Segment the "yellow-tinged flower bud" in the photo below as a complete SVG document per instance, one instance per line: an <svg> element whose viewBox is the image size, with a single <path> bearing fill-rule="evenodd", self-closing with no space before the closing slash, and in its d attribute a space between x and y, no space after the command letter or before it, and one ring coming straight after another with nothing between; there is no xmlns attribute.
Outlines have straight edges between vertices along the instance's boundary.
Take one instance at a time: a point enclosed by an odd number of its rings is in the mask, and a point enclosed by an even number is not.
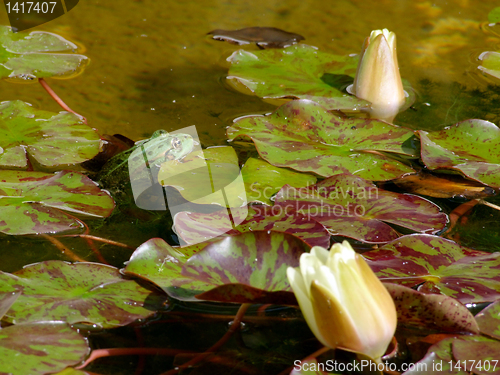
<svg viewBox="0 0 500 375"><path fill-rule="evenodd" d="M397 314L393 300L387 290L360 255L355 252L346 240L342 244L334 244L330 251L318 246L313 247L310 253L305 253L301 255L299 268L288 267L287 272L288 278L304 316L310 328L320 342L331 348L339 348L363 354L377 361L383 356L394 335L397 323Z"/></svg>
<svg viewBox="0 0 500 375"><path fill-rule="evenodd" d="M386 29L381 30L375 30L371 32L370 37L365 40L361 54L355 79L354 84L348 88L348 92L372 103L369 113L371 118L377 118L392 122L395 116L404 103L406 95L403 87L399 70L396 49L396 36L394 32L390 32Z"/></svg>

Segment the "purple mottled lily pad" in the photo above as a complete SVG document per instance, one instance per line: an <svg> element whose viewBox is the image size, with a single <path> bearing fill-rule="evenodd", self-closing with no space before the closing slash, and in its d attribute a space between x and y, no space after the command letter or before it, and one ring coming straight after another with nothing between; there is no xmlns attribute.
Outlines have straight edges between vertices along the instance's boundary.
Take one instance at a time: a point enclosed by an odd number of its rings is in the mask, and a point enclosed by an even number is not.
<svg viewBox="0 0 500 375"><path fill-rule="evenodd" d="M418 290L425 293L440 293L454 298L463 303L491 302L500 298L500 253L489 253L468 249L460 246L452 241L436 236L420 234L414 234L401 237L383 246L377 250L363 253L372 269L382 281L402 284L409 287L418 286Z"/></svg>
<svg viewBox="0 0 500 375"><path fill-rule="evenodd" d="M126 266L122 271L125 275L139 277L147 280L155 284L163 290L171 297L184 301L198 301L194 296L203 292L210 290L213 286L209 284L181 275L182 267L189 257L207 246L207 242L181 248L174 248L160 238L153 238L144 243L137 248L132 255Z"/></svg>
<svg viewBox="0 0 500 375"><path fill-rule="evenodd" d="M461 336L456 338L447 338L431 346L423 359L413 365L411 369L403 373L403 375L467 375L471 374L484 375L500 375L500 369L498 365L500 355L500 342L479 336Z"/></svg>
<svg viewBox="0 0 500 375"><path fill-rule="evenodd" d="M451 332L467 332L477 334L479 333L479 327L474 317L464 305L450 297L434 294L428 294L422 293L401 285L384 283L393 298L398 315L398 322L401 324L416 326L420 328L424 326L429 329Z"/></svg>
<svg viewBox="0 0 500 375"><path fill-rule="evenodd" d="M387 152L407 155L412 157L417 156L416 150L410 146L414 136L413 131L377 120L339 117L318 104L309 100L295 100L283 105L270 115L264 116L246 116L238 119L226 130L229 141L241 137L249 137L254 143L261 157L275 166L289 168L303 172L312 172L325 177L345 173L350 173L374 181L390 180L414 171L409 166L382 153Z"/></svg>
<svg viewBox="0 0 500 375"><path fill-rule="evenodd" d="M422 130L418 131L421 139L421 152L422 160L429 169L452 169L462 172L465 176L492 187L500 188L500 129L494 124L485 120L473 119L463 121L440 131L428 132Z"/></svg>
<svg viewBox="0 0 500 375"><path fill-rule="evenodd" d="M13 33L10 27L4 26L0 26L0 78L15 78L25 80L32 80L38 78L57 76L68 78L82 71L89 61L86 56L74 53L78 46L53 33L38 31Z"/></svg>
<svg viewBox="0 0 500 375"><path fill-rule="evenodd" d="M444 228L448 217L433 203L415 195L395 193L377 188L372 182L349 174L342 174L328 178L308 188L296 188L285 186L276 196L274 210L289 212L298 212L323 224L331 234L344 236L368 243L385 243L399 237L399 233L387 224L395 224L418 232L434 233Z"/></svg>
<svg viewBox="0 0 500 375"><path fill-rule="evenodd" d="M369 102L348 94L342 88L351 83L356 72L358 61L358 56L339 56L326 53L308 45L298 44L282 49L271 49L251 52L242 50L234 52L228 59L231 64L228 75L229 82L237 88L242 85L256 95L266 100L286 99L295 98L312 100L322 105L329 110L358 110L369 106Z"/></svg>
<svg viewBox="0 0 500 375"><path fill-rule="evenodd" d="M298 267L300 255L305 252L309 251L310 247L296 237L285 233L278 232L254 231L226 238L208 245L201 251L190 257L183 267L182 274L189 277L220 287L227 284L241 284L260 289L264 292L271 292L268 299L259 296L258 303L273 303L272 292L282 292L291 290L286 274L287 267ZM228 285L228 294L234 286ZM249 292L249 299L245 302L253 302ZM220 289L219 293L223 294Z"/></svg>
<svg viewBox="0 0 500 375"><path fill-rule="evenodd" d="M70 366L76 366L89 354L90 349L86 340L67 324L62 322L43 322L14 325L4 328L0 331L0 374L21 374L42 375L61 371Z"/></svg>
<svg viewBox="0 0 500 375"><path fill-rule="evenodd" d="M60 169L83 162L95 156L99 151L100 138L94 129L84 124L80 116L67 112L55 113L36 109L27 103L18 100L0 103L0 120L2 124L0 131L0 167L7 169L28 169L28 156L35 168L42 168L51 170Z"/></svg>
<svg viewBox="0 0 500 375"><path fill-rule="evenodd" d="M289 213L284 210L277 210L272 207L263 205L254 205L248 207L248 217L236 226L231 225L227 211L223 210L207 214L200 213L182 212L175 215L174 220L174 229L181 239L188 244L193 244L205 241L210 238L222 236L231 236L246 232L258 230L286 232L298 237L311 246L321 246L328 249L330 245L330 235L327 229L320 223L311 218L296 212ZM247 210L232 209L231 214L235 217L239 217L239 213L246 214Z"/></svg>
<svg viewBox="0 0 500 375"><path fill-rule="evenodd" d="M96 217L108 217L114 209L114 202L108 193L98 188L94 182L79 172L63 171L52 174L37 172L11 171L0 171L0 232L13 235L45 233L66 231L81 228L81 222L68 212Z"/></svg>
<svg viewBox="0 0 500 375"><path fill-rule="evenodd" d="M479 313L475 317L479 326L481 333L492 337L500 340L500 300L498 300L484 309Z"/></svg>
<svg viewBox="0 0 500 375"><path fill-rule="evenodd" d="M117 268L96 263L78 263L72 264L61 261L47 261L30 265L12 274L0 272L0 292L5 288L23 288L23 292L16 302L6 314L4 320L15 324L32 322L49 321L65 321L70 324L77 323L95 324L104 328L109 328L126 325L138 319L142 319L152 315L160 308L165 298L162 294L145 288L134 281L122 278Z"/></svg>

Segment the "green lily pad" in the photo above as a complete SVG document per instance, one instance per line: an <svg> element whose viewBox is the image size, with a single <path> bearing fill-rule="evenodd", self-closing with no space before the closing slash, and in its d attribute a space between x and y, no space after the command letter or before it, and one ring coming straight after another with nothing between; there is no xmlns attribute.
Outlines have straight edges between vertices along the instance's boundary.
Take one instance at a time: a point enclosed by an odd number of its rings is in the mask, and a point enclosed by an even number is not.
<svg viewBox="0 0 500 375"><path fill-rule="evenodd" d="M361 241L371 243L386 243L399 237L399 233L387 224L394 224L415 231L427 233L435 233L444 228L447 222L447 216L433 203L415 195L395 193L378 188L370 181L348 174L340 174L321 181L315 185L308 188L296 188L285 186L276 196L273 212L298 212L323 224L331 234L349 237Z"/></svg>
<svg viewBox="0 0 500 375"><path fill-rule="evenodd" d="M496 23L500 22L500 7L497 7L493 9L488 13L488 21L491 23Z"/></svg>
<svg viewBox="0 0 500 375"><path fill-rule="evenodd" d="M421 152L422 160L429 169L451 169L460 171L466 176L492 187L500 188L500 130L495 124L483 120L473 119L464 121L436 132L418 131L421 139Z"/></svg>
<svg viewBox="0 0 500 375"><path fill-rule="evenodd" d="M240 172L237 155L232 147L226 146L224 147L215 147L191 153L180 161L169 161L162 164L158 176L159 183L163 186L171 186L177 189L188 202L199 204L214 204L227 207L240 207L246 205L245 190Z"/></svg>
<svg viewBox="0 0 500 375"><path fill-rule="evenodd" d="M237 119L226 131L230 141L240 137L248 137L252 139L261 157L276 167L285 167L304 172L312 172L325 177L343 173L351 173L373 181L389 180L400 177L405 174L415 172L410 167L380 152L388 152L417 157L417 151L411 146L413 131L377 120L367 119L345 118L334 115L318 104L308 100L294 100L278 108L273 114L266 116L247 116Z"/></svg>
<svg viewBox="0 0 500 375"><path fill-rule="evenodd" d="M13 235L58 232L76 229L82 227L81 222L71 214L67 213L88 215L96 217L108 217L114 209L114 202L107 192L100 190L93 181L84 175L77 172L65 171L49 174L38 172L10 171L0 171L0 232Z"/></svg>
<svg viewBox="0 0 500 375"><path fill-rule="evenodd" d="M280 232L254 231L226 238L208 245L201 251L190 257L184 265L182 271L183 275L219 287L220 297L216 298L219 302L223 297L224 303L232 300L225 295L223 286L227 286L227 295L234 297L232 290L235 283L263 290L256 302L253 298L254 292L236 301L238 302L273 303L273 292L285 292L291 290L286 274L287 267L298 267L300 255L305 252L309 251L310 247L294 236Z"/></svg>
<svg viewBox="0 0 500 375"><path fill-rule="evenodd" d="M323 225L311 218L296 212L288 212L284 210L276 210L269 206L259 205L254 205L244 209L231 209L231 215L238 218L239 225L233 225L226 210L222 210L206 214L202 213L182 212L175 215L173 227L178 236L188 244L200 243L210 238L225 236L231 236L246 232L258 230L286 232L298 237L311 246L321 246L325 248L330 248L330 235L328 231ZM248 213L247 219L242 218Z"/></svg>
<svg viewBox="0 0 500 375"><path fill-rule="evenodd" d="M190 256L207 246L207 242L181 248L174 248L160 238L153 238L139 246L134 252L122 272L126 275L139 277L154 283L164 291L171 297L184 301L199 301L194 296L212 288L210 284L196 280L182 275L181 271L184 264Z"/></svg>
<svg viewBox="0 0 500 375"><path fill-rule="evenodd" d="M0 168L9 169L27 169L29 156L34 166L52 170L60 169L83 162L95 156L99 151L100 138L95 130L84 124L79 116L66 112L55 113L36 109L27 103L17 100L0 103Z"/></svg>
<svg viewBox="0 0 500 375"><path fill-rule="evenodd" d="M482 333L489 336L500 340L500 300L498 300L487 307L477 314L475 318Z"/></svg>
<svg viewBox="0 0 500 375"><path fill-rule="evenodd" d="M86 56L73 53L78 47L74 44L55 34L47 32L34 31L29 33L25 32L13 33L9 27L5 26L0 26L0 77L19 78L27 80L57 76L65 78L80 73L87 64L89 60Z"/></svg>
<svg viewBox="0 0 500 375"><path fill-rule="evenodd" d="M286 184L296 187L304 187L316 184L317 179L314 175L294 172L288 169L276 167L263 160L255 158L249 158L245 163L241 170L247 195L248 202L257 202L265 204L272 205L271 197L276 193Z"/></svg>
<svg viewBox="0 0 500 375"><path fill-rule="evenodd" d="M440 293L454 298L463 303L491 302L500 298L500 253L492 254L473 250L462 247L452 241L436 236L420 234L415 234L402 237L383 246L377 250L363 253L372 269L383 281L396 283L411 287L418 286L418 291L426 293Z"/></svg>
<svg viewBox="0 0 500 375"><path fill-rule="evenodd" d="M470 374L485 375L496 375L500 374L500 369L498 365L498 361L500 350L500 342L479 336L461 336L456 338L447 338L431 346L428 350L424 358L418 362L409 370L404 373L406 375L440 375L444 374L455 375L466 375Z"/></svg>
<svg viewBox="0 0 500 375"><path fill-rule="evenodd" d="M393 298L398 315L398 324L411 325L420 328L424 326L428 329L451 332L469 332L475 334L479 334L479 327L474 317L465 306L453 298L442 295L422 293L407 287L401 285L384 283L385 286Z"/></svg>
<svg viewBox="0 0 500 375"><path fill-rule="evenodd" d="M357 69L358 57L334 55L320 51L316 47L300 44L281 49L271 49L251 52L243 50L236 51L227 60L232 63L227 78L231 84L235 85L234 81L250 90L254 94L265 99L288 99L292 98L309 99L319 103L329 110L349 110L354 111L369 107L369 102L343 92L343 88L352 82Z"/></svg>
<svg viewBox="0 0 500 375"><path fill-rule="evenodd" d="M481 65L477 67L485 73L494 77L500 79L500 52L486 51L479 56L479 60L481 60Z"/></svg>
<svg viewBox="0 0 500 375"><path fill-rule="evenodd" d="M38 374L42 375L60 371L69 366L76 366L90 353L90 349L85 338L81 336L67 324L62 322L45 322L39 323L21 324L7 327L0 330L0 373L5 374L20 375L29 374L34 375Z"/></svg>
<svg viewBox="0 0 500 375"><path fill-rule="evenodd" d="M117 268L96 263L78 263L72 264L61 261L47 261L30 265L12 274L0 272L0 292L6 288L23 288L23 292L16 302L6 314L4 320L15 324L45 321L64 321L70 324L77 323L95 324L103 328L110 328L126 325L136 320L149 317L159 309L164 301L164 296L155 291L146 289L134 281L122 278Z"/></svg>

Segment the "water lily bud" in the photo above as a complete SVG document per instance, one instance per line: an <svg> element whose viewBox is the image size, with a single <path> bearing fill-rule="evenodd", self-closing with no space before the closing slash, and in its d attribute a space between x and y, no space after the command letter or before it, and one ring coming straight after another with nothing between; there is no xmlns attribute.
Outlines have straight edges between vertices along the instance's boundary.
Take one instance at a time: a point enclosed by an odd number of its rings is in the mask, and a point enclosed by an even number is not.
<svg viewBox="0 0 500 375"><path fill-rule="evenodd" d="M355 252L346 240L342 244L334 244L330 251L318 246L313 247L310 252L301 255L299 268L288 267L287 272L288 279L298 301L304 317L312 331L321 343L330 348L338 348L363 354L378 362L389 346L397 326L397 314L393 300L387 290L360 255Z"/></svg>
<svg viewBox="0 0 500 375"><path fill-rule="evenodd" d="M378 118L391 122L399 111L405 101L405 95L399 71L396 49L396 34L385 29L381 30L375 30L371 32L370 37L365 40L359 62L354 84L348 88L349 92L372 103L369 113L371 118Z"/></svg>

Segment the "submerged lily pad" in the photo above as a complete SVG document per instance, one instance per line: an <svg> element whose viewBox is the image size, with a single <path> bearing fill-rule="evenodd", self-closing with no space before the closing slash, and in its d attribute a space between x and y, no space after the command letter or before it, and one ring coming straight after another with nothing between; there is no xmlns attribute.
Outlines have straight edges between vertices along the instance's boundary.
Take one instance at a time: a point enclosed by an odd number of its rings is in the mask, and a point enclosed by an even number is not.
<svg viewBox="0 0 500 375"><path fill-rule="evenodd" d="M495 124L483 120L474 119L464 121L440 131L430 132L418 130L421 140L421 152L422 160L429 169L452 169L460 171L466 176L482 183L496 188L500 188L500 130Z"/></svg>
<svg viewBox="0 0 500 375"><path fill-rule="evenodd" d="M53 170L62 168L83 162L95 156L99 151L100 138L94 129L84 124L79 116L66 112L55 113L36 109L27 103L17 100L0 103L0 168L9 169L26 169L28 165L28 156L35 166Z"/></svg>
<svg viewBox="0 0 500 375"><path fill-rule="evenodd" d="M3 318L13 324L46 321L64 321L71 324L76 323L95 324L103 328L109 328L126 325L136 320L145 318L155 313L162 305L164 298L160 293L145 288L134 281L122 278L117 268L96 263L78 263L72 264L61 261L47 261L30 265L12 274L0 272L0 291L5 288L23 288L22 294Z"/></svg>
<svg viewBox="0 0 500 375"><path fill-rule="evenodd" d="M209 32L208 35L212 35L213 39L217 40L226 41L233 44L243 45L246 44L254 43L261 48L283 48L294 44L306 38L298 34L292 33L273 27L249 27L237 30L227 30L217 29Z"/></svg>
<svg viewBox="0 0 500 375"><path fill-rule="evenodd" d="M207 214L201 213L181 212L174 216L174 229L177 235L188 244L196 244L215 237L235 235L246 232L260 230L285 232L298 237L311 246L321 246L325 248L330 248L330 235L328 231L323 225L311 218L296 212L288 212L284 210L277 210L270 206L254 205L242 210L231 209L232 218L238 218L239 225L235 225L230 220L227 210L222 210Z"/></svg>
<svg viewBox="0 0 500 375"><path fill-rule="evenodd" d="M83 55L73 53L78 47L74 44L55 34L47 32L36 31L28 33L25 32L13 33L10 27L4 26L0 26L0 78L19 78L27 80L57 76L64 76L65 78L78 73L88 64L88 58Z"/></svg>
<svg viewBox="0 0 500 375"><path fill-rule="evenodd" d="M85 338L81 336L67 324L62 322L44 322L40 323L21 324L7 327L0 330L0 373L5 374L21 375L19 374L42 375L57 372L63 370L69 366L76 366L89 354L90 349Z"/></svg>
<svg viewBox="0 0 500 375"><path fill-rule="evenodd" d="M397 193L379 189L370 181L348 174L342 174L328 178L308 188L295 188L286 186L276 195L275 204L272 211L298 212L323 224L331 234L349 237L361 241L371 243L386 243L399 237L399 233L387 224L394 224L415 231L427 233L435 233L444 228L447 221L447 215L441 211L435 204L423 198L414 195Z"/></svg>
<svg viewBox="0 0 500 375"><path fill-rule="evenodd" d="M289 98L309 99L319 103L329 110L358 110L369 107L370 103L342 91L343 87L351 83L356 72L358 61L358 57L332 55L321 51L314 47L300 44L281 49L272 49L251 52L240 50L233 53L227 60L232 63L227 77L230 83L236 81L247 88L254 94L265 99L276 99Z"/></svg>
<svg viewBox="0 0 500 375"><path fill-rule="evenodd" d="M276 167L263 160L255 158L249 158L245 163L241 171L245 185L248 202L259 202L265 204L272 205L271 197L276 193L286 184L296 187L304 187L316 184L317 179L313 174L298 173L285 168Z"/></svg>
<svg viewBox="0 0 500 375"><path fill-rule="evenodd" d="M491 254L462 247L452 241L432 235L415 234L402 237L383 246L377 250L363 253L373 271L377 274L382 281L397 283L410 287L418 286L418 291L429 293L440 293L454 298L463 303L491 302L500 298L500 253Z"/></svg>
<svg viewBox="0 0 500 375"><path fill-rule="evenodd" d="M230 141L240 137L248 137L252 139L261 157L273 165L280 167L286 167L305 172L311 172L327 177L342 173L350 173L374 181L390 180L415 171L406 165L379 152L388 152L406 155L412 157L417 156L417 152L411 145L413 131L380 121L367 119L344 118L333 114L317 103L307 100L295 100L281 106L270 116L248 116L237 119L227 130L227 135Z"/></svg>
<svg viewBox="0 0 500 375"><path fill-rule="evenodd" d="M82 227L81 222L72 215L68 213L88 215L96 217L108 217L114 209L114 202L108 193L99 189L94 182L84 175L77 172L65 171L49 174L38 172L10 171L0 171L0 232L13 235L57 232L75 229Z"/></svg>

